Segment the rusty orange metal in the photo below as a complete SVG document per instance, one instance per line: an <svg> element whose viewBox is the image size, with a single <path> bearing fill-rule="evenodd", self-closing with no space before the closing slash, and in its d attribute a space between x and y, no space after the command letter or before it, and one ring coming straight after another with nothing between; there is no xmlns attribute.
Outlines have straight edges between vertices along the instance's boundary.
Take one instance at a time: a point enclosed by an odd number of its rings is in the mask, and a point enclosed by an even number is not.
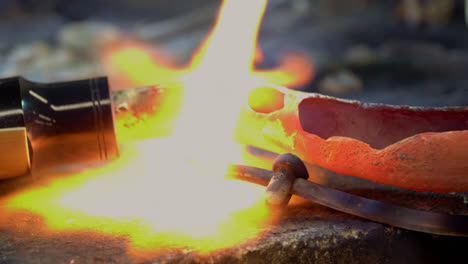
<svg viewBox="0 0 468 264"><path fill-rule="evenodd" d="M255 110L245 109L241 115L239 126L250 129L239 130L238 141L279 153L292 152L308 162L344 175L353 176L384 184L397 186L418 191L453 192L468 191L468 107L434 108L406 107L364 103L339 99L316 94L305 93L289 90L280 90L285 94L284 107L268 113L256 110L261 106L256 105Z"/></svg>

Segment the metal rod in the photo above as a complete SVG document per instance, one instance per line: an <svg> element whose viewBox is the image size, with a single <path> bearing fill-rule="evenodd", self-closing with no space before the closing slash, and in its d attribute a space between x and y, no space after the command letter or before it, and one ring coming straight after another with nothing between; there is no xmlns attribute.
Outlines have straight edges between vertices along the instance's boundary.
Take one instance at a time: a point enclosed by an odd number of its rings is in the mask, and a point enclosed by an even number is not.
<svg viewBox="0 0 468 264"><path fill-rule="evenodd" d="M298 178L294 183L291 191L292 193L327 207L378 222L415 231L442 235L461 236L468 236L468 215L453 215L413 209L369 199L351 194L327 187L321 185L310 181ZM274 172L268 170L252 167L240 165L233 165L229 167L226 177L245 181L265 186L267 186Z"/></svg>

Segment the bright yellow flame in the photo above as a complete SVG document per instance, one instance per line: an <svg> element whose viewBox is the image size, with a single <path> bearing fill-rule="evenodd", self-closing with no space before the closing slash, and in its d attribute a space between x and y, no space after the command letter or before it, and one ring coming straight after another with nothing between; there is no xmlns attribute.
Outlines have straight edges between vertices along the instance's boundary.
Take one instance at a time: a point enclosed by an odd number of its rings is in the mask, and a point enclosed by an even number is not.
<svg viewBox="0 0 468 264"><path fill-rule="evenodd" d="M274 80L281 84L298 83L299 79L309 78L312 71L298 67L280 66L278 71L257 71L253 64L261 58L256 42L260 23L267 4L267 0L227 0L223 3L214 29L194 55L189 65L178 69L166 62L160 62L156 56L142 46L133 44L112 50L103 56L113 84L118 80L125 84L116 88L162 84L177 92L167 101L161 103L163 110L159 116L148 117L147 123L165 122L175 118L174 112L178 113L171 136L137 142L127 142L118 161L68 177L57 178L46 185L17 194L5 203L10 210L26 209L44 216L49 227L55 229L91 229L101 232L128 236L136 249L149 250L165 247L190 247L203 253L230 246L257 237L271 217L263 201L263 188L223 178L227 165L231 163L242 163L241 147L232 139L235 126L241 109L246 106L249 91L255 88L273 86L269 81ZM159 131L146 130L151 125L133 129L142 134L161 135ZM126 135L128 131L122 125L122 120L118 120L118 133ZM121 143L127 136L119 136ZM283 69L294 69L289 73Z"/></svg>
<svg viewBox="0 0 468 264"><path fill-rule="evenodd" d="M123 40L123 44L119 43L109 43L107 49L103 51L102 58L105 67L111 78L112 90L119 90L131 87L139 87L155 85L170 85L177 77L186 71L175 67L173 61L167 53L162 51L157 48L150 49L134 41L127 41Z"/></svg>
<svg viewBox="0 0 468 264"><path fill-rule="evenodd" d="M25 209L43 215L48 226L53 229L66 230L91 230L119 235L128 235L134 246L140 250L150 250L168 247L190 247L203 253L232 245L258 235L260 228L267 221L268 212L259 198L263 192L261 187L212 175L194 175L190 164L181 162L177 152L155 151L160 150L174 149L173 141L162 139L151 139L124 146L121 159L115 162L71 176L57 178L39 188L32 189L14 197L7 201L7 210Z"/></svg>

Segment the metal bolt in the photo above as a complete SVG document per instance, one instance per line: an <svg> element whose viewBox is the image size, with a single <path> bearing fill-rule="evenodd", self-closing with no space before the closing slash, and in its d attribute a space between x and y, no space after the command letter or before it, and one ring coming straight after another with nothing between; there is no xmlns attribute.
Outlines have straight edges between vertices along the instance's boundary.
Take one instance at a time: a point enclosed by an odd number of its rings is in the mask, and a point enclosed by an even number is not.
<svg viewBox="0 0 468 264"><path fill-rule="evenodd" d="M266 202L270 205L274 207L283 207L287 205L292 195L291 189L292 189L294 181L298 178L308 179L308 173L306 168L302 160L296 156L290 153L286 153L281 155L274 160L273 169L274 173L266 189Z"/></svg>

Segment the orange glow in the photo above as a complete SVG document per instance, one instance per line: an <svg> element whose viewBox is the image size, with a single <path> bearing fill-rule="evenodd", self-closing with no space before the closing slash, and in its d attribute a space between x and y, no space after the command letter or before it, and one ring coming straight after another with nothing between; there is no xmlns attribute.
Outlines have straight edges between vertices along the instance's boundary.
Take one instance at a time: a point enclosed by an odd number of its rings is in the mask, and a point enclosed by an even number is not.
<svg viewBox="0 0 468 264"><path fill-rule="evenodd" d="M216 249L227 247L258 235L259 230L268 220L268 212L260 199L263 192L262 187L224 178L217 175L194 175L191 164L181 162L177 151L171 152L163 151L174 148L174 142L163 138L136 142L123 147L121 159L98 168L90 169L74 175L62 175L39 187L14 196L6 202L6 208L14 211L19 209L32 211L45 217L46 224L53 230L90 230L128 236L135 251L145 251L171 247L189 247L204 253Z"/></svg>
<svg viewBox="0 0 468 264"><path fill-rule="evenodd" d="M169 86L177 77L183 73L184 69L178 69L174 64L172 57L158 48L151 48L146 47L142 44L129 40L122 40L122 43L118 42L115 40L106 45L106 50L103 51L102 58L104 67L109 74L111 84L113 90L120 90L126 88L131 88L156 85L162 85ZM155 76L158 76L156 80Z"/></svg>
<svg viewBox="0 0 468 264"><path fill-rule="evenodd" d="M302 54L294 53L290 52L291 53L284 54L280 62L280 66L273 70L261 71L254 73L257 75L265 78L269 82L278 85L291 87L300 86L304 85L310 82L311 78L314 74L314 66L309 58L306 57Z"/></svg>
<svg viewBox="0 0 468 264"><path fill-rule="evenodd" d="M277 85L302 84L311 78L313 70L310 62L293 56L275 70L257 71L254 64L263 58L257 43L257 35L267 0L225 0L222 5L215 27L186 66L178 68L141 44L124 45L107 50L103 58L114 88L119 89L151 85L167 86L169 96L165 95L157 104L158 112L154 115L144 117L143 125L127 128L123 125L132 115L122 115L117 122L118 139L123 145L121 159L104 166L76 174L52 180L46 185L17 194L5 203L11 211L24 209L40 214L51 229L86 229L126 236L132 241L133 249L146 251L168 247L189 247L202 253L231 246L258 237L264 225L271 221L271 216L263 201L264 188L223 178L229 164L236 163L265 166L264 162L254 159L248 159L240 145L233 140L240 111L247 107L249 91L259 87L273 87ZM149 138L153 138L136 142L127 142L132 138ZM258 105L269 104L260 95Z"/></svg>

